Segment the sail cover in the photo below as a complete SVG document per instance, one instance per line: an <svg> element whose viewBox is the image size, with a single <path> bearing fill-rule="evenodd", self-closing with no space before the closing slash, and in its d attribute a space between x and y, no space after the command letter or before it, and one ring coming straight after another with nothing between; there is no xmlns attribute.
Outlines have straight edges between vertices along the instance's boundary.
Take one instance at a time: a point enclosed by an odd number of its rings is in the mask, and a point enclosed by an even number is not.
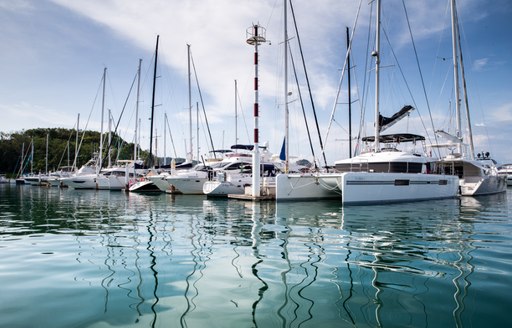
<svg viewBox="0 0 512 328"><path fill-rule="evenodd" d="M385 117L379 114L379 131L383 131L393 125L407 115L410 111L411 111L415 109L413 107L409 105L405 105L400 111L394 114L390 117Z"/></svg>

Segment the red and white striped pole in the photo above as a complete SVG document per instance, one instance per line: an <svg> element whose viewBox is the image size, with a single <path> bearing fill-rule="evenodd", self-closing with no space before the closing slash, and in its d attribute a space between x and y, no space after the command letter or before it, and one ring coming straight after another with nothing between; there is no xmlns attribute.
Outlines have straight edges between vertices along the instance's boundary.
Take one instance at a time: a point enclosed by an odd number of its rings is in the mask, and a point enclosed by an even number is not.
<svg viewBox="0 0 512 328"><path fill-rule="evenodd" d="M254 25L247 30L247 43L254 46L255 50L254 55L255 75L254 80L254 94L255 98L254 107L254 144L252 162L252 197L260 197L260 164L259 141L259 119L258 88L258 45L262 43L266 42L265 35L265 28L258 25Z"/></svg>

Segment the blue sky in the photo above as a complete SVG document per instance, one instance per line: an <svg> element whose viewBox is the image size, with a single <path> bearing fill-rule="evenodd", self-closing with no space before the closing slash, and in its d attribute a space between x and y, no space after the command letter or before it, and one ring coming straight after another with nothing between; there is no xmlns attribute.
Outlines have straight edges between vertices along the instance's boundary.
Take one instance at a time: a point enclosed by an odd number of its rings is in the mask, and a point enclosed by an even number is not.
<svg viewBox="0 0 512 328"><path fill-rule="evenodd" d="M0 64L0 131L9 132L40 127L73 128L80 112L82 129L89 117L88 129L99 130L101 113L99 89L103 68L107 67L106 106L117 121L136 72L139 58L143 58L140 111L143 148L148 148L153 56L156 36L160 35L159 63L156 95L155 124L158 137L158 154L163 155L163 115L167 112L174 145L167 139L166 155L184 157L189 145L189 124L187 70L187 44L190 44L205 108L216 148L226 148L235 143L252 143L253 76L253 48L246 43L246 31L254 22L264 26L269 43L260 46L260 143L269 142L270 151L278 153L284 136L283 45L283 0L204 0L200 1L72 0L0 0ZM405 1L423 78L421 82L401 0L383 0L382 16L384 31L381 55L383 63L381 109L382 115L389 116L406 104L414 104L417 109L406 119L398 123L387 132L407 132L432 135L429 107L435 129L453 130L450 21L447 0ZM512 162L508 149L512 132L511 59L512 5L511 1L459 0L457 4L462 25L462 39L476 151L489 150L499 162ZM333 108L335 121L326 143L328 162L348 157L348 118L346 100L346 81L342 83L339 105L334 104L345 56L345 28L354 26L360 1L350 0L297 1L293 3L322 136L325 136ZM357 132L361 108L366 113L364 134L372 134L373 114L373 76L363 99L363 88L371 5L362 0L353 43L353 98L357 100L353 114L353 132ZM294 77L289 73L290 154L311 157ZM120 123L120 135L130 142L133 138L136 94L132 93ZM202 126L196 139L196 102L200 102L193 74L193 146L200 145L200 155L208 151L205 130ZM300 66L296 37L290 13L288 33L296 67ZM235 119L234 80L238 83L238 140L235 142ZM312 116L306 89L301 89L308 117ZM412 97L402 80L399 67L407 78ZM313 135L317 158L319 153L317 138ZM303 73L298 72L300 83L304 85Z"/></svg>

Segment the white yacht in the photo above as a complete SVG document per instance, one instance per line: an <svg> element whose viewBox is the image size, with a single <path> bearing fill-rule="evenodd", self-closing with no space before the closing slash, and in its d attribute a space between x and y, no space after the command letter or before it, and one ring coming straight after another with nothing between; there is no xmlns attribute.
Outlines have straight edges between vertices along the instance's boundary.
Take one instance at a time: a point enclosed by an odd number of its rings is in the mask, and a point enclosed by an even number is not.
<svg viewBox="0 0 512 328"><path fill-rule="evenodd" d="M498 167L498 174L506 177L507 184L508 186L512 186L512 164L503 164Z"/></svg>
<svg viewBox="0 0 512 328"><path fill-rule="evenodd" d="M277 175L276 200L306 200L332 198L341 198L342 204L360 204L402 202L448 198L456 197L458 190L458 178L452 175L442 174L435 174L437 167L434 159L414 151L406 151L397 149L397 145L409 142L418 143L425 140L423 136L411 134L379 135L380 142L385 146L378 151L371 149L353 158L335 161L335 172L300 174ZM375 137L367 137L362 140L368 143L375 143Z"/></svg>
<svg viewBox="0 0 512 328"><path fill-rule="evenodd" d="M98 176L96 180L97 184L97 189L104 190L123 190L128 189L130 180L132 180L142 173L135 168L135 164L142 164L139 160L139 162L131 160L118 160L114 166L107 168L101 170L101 175Z"/></svg>
<svg viewBox="0 0 512 328"><path fill-rule="evenodd" d="M473 196L493 194L503 192L506 190L507 185L505 176L498 174L498 169L495 161L491 159L489 153L480 153L475 157L474 145L470 120L470 113L467 101L467 94L464 100L466 116L466 128L463 128L462 119L462 110L460 94L459 74L465 82L464 72L462 62L458 60L461 56L461 52L457 15L456 11L455 0L451 0L451 9L453 66L454 68L453 75L455 95L455 120L456 126L454 135L442 130L435 131L437 134L448 142L434 146L444 148L448 148L449 152L440 160L447 168L448 172L459 176L460 192L461 196Z"/></svg>
<svg viewBox="0 0 512 328"><path fill-rule="evenodd" d="M410 152L400 150L396 147L405 142L410 142L414 145L419 141L425 141L424 137L411 134L380 135L384 129L394 124L413 110L413 106L405 106L398 112L389 118L380 115L379 103L380 41L380 0L376 1L376 45L372 55L375 59L375 107L374 136L363 138L363 141L369 144L366 150L357 156L335 162L336 171L330 172L319 172L304 174L291 174L287 173L278 175L276 183L276 201L291 200L334 198L340 199L343 205L377 203L402 202L456 197L458 189L458 178L452 175L438 174L432 174L432 160L423 155L424 151L418 152L414 151ZM381 143L385 145L382 149Z"/></svg>
<svg viewBox="0 0 512 328"><path fill-rule="evenodd" d="M96 160L94 157L85 164L76 172L68 177L64 177L60 178L62 185L72 188L77 189L97 189L96 180L98 175L96 172Z"/></svg>
<svg viewBox="0 0 512 328"><path fill-rule="evenodd" d="M245 194L245 188L252 185L252 163L237 162L236 165L232 165L221 169L216 173L216 177L212 180L206 181L203 185L203 193L209 197L226 197L233 194ZM279 170L274 163L262 163L260 170L262 184L268 186L270 185L275 186L275 177Z"/></svg>

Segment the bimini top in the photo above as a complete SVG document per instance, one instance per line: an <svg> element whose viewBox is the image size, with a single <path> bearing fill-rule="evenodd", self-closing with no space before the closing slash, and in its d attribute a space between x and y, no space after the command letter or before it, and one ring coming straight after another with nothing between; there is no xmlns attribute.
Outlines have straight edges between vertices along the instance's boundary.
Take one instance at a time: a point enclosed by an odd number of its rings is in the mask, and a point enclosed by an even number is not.
<svg viewBox="0 0 512 328"><path fill-rule="evenodd" d="M419 135L406 133L403 133L399 134L379 135L379 142L382 143L396 143L409 142L424 141L426 137ZM375 141L375 137L373 136L362 137L362 142L373 142Z"/></svg>
<svg viewBox="0 0 512 328"><path fill-rule="evenodd" d="M236 145L232 145L231 148L232 149L251 150L253 150L254 146L255 145L250 145L234 144Z"/></svg>

